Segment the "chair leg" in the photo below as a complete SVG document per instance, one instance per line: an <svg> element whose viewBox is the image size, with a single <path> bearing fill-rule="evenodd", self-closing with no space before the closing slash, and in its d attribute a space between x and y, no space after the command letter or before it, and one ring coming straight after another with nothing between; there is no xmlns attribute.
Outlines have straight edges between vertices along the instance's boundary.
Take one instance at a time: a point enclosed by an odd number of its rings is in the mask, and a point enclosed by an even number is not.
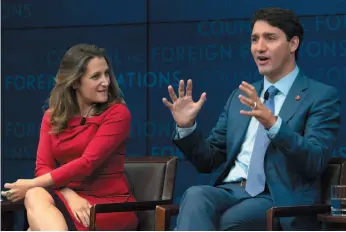
<svg viewBox="0 0 346 232"><path fill-rule="evenodd" d="M266 216L267 226L267 231L273 231L275 226L275 221L273 213L273 210L274 212L273 208L270 208L267 212Z"/></svg>
<svg viewBox="0 0 346 232"><path fill-rule="evenodd" d="M156 207L155 218L155 231L165 231L169 230L170 222L171 215L170 215L169 211L162 207L158 206Z"/></svg>
<svg viewBox="0 0 346 232"><path fill-rule="evenodd" d="M96 212L95 205L91 207L90 210L90 221L89 230L92 231L96 231Z"/></svg>

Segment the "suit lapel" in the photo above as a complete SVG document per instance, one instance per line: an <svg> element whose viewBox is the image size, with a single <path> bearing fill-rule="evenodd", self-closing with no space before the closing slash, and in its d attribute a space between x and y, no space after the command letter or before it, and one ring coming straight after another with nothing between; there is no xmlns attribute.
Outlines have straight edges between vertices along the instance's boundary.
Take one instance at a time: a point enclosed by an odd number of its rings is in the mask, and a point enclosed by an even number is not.
<svg viewBox="0 0 346 232"><path fill-rule="evenodd" d="M231 160L237 155L240 150L241 146L244 141L246 133L248 129L249 124L252 117L240 114L240 110L244 110L247 111L251 110L249 107L241 103L237 95L236 97L235 101L237 101L236 104L231 104L235 107L230 108L230 114L237 114L240 116L234 117L230 117L236 120L230 123L233 125L229 128L234 128L231 133L230 137L232 140L236 152L233 152L234 155L228 158ZM259 97L263 88L263 80L256 82L252 85L256 88L256 90ZM245 96L247 96L240 90L239 89L239 93Z"/></svg>
<svg viewBox="0 0 346 232"><path fill-rule="evenodd" d="M285 100L279 113L279 115L284 122L288 122L291 119L301 103L305 97L307 93L306 89L308 88L307 79L305 75L299 71L298 75L288 93Z"/></svg>
<svg viewBox="0 0 346 232"><path fill-rule="evenodd" d="M300 71L288 93L281 109L279 115L284 122L288 122L292 117L305 97L307 93L308 84L306 76ZM233 156L229 157L230 161L237 155L240 150L241 146L244 141L245 137L251 118L252 117L242 115L238 112L241 110L250 110L248 106L243 105L236 95L236 104L232 104L233 106L230 110L230 114L234 113L239 114L239 116L234 118L236 118L234 122L231 122L231 128L234 128L230 134L230 138L232 138L234 148L236 148ZM252 85L256 88L256 90L259 97L263 88L263 80L256 82ZM244 94L240 90L239 94ZM233 120L235 119L231 117Z"/></svg>
<svg viewBox="0 0 346 232"><path fill-rule="evenodd" d="M244 110L248 111L249 107L242 104L238 98L238 96L235 96L235 102L229 110L230 110L229 114L239 114L239 116L231 117L229 118L234 121L229 123L229 128L234 128L230 133L230 144L231 149L230 156L228 156L228 166L233 164L233 161L239 153L242 145L244 141L245 137L251 118L251 117L240 115L239 111ZM293 84L288 93L281 109L279 115L284 122L288 122L292 117L305 97L307 93L306 89L308 88L307 79L305 75L300 72L297 77ZM263 88L263 79L253 84L256 90L259 97ZM226 168L225 172L226 173L230 170ZM238 93L243 94L240 90ZM299 96L297 101L296 97Z"/></svg>

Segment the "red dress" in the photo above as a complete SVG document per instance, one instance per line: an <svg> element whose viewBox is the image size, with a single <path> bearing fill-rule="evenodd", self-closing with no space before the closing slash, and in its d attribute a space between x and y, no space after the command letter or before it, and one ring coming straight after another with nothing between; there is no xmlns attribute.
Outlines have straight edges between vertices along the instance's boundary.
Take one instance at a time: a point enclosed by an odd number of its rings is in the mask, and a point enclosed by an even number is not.
<svg viewBox="0 0 346 232"><path fill-rule="evenodd" d="M73 223L77 230L89 230L78 221L72 213L65 200L58 190L60 188L66 187L70 188L76 192L82 197L88 200L91 205L103 203L117 203L127 201L135 201L135 199L130 193L130 187L125 176L124 169L124 156L126 147L126 143L130 133L131 115L127 107L121 104L114 104L105 111L101 115L88 118L85 124L81 125L81 117L73 117L68 123L68 128L58 135L53 134L49 134L51 127L49 110L45 112L42 122L36 162L35 175L40 176L47 173L50 173L55 184L53 190L56 195L63 203L73 220ZM133 212L97 214L96 222L97 230L136 230L138 222L137 215Z"/></svg>

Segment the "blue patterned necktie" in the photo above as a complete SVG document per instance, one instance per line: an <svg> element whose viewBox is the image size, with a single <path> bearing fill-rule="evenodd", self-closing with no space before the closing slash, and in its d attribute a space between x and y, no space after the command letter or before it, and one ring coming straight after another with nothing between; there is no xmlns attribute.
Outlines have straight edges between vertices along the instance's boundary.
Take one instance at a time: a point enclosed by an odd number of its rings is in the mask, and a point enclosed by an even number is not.
<svg viewBox="0 0 346 232"><path fill-rule="evenodd" d="M249 166L247 180L245 190L253 197L263 192L265 188L266 178L264 171L264 159L266 151L270 141L262 124L260 122L257 130L255 142ZM275 109L274 98L278 91L274 86L270 86L267 91L268 93L268 99L264 101L264 104L270 109L273 114L275 113Z"/></svg>

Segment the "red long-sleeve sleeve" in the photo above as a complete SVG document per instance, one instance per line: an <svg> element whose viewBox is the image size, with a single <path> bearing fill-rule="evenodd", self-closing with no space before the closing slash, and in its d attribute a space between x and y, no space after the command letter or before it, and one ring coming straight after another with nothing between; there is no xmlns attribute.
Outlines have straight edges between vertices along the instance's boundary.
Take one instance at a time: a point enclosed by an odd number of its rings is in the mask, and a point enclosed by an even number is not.
<svg viewBox="0 0 346 232"><path fill-rule="evenodd" d="M50 172L56 168L55 161L53 157L52 150L52 146L51 137L49 134L49 132L51 128L49 118L50 120L49 112L47 111L44 115L42 120L40 132L40 136L38 145L36 161L35 172L35 176L37 177L45 174Z"/></svg>
<svg viewBox="0 0 346 232"><path fill-rule="evenodd" d="M58 187L64 186L76 179L81 180L91 175L94 170L98 167L112 154L116 151L117 147L123 144L128 138L130 134L131 115L127 107L121 104L118 104L111 107L107 113L103 121L100 125L95 135L91 140L80 157L69 162L56 169L52 170L51 173L54 183Z"/></svg>

